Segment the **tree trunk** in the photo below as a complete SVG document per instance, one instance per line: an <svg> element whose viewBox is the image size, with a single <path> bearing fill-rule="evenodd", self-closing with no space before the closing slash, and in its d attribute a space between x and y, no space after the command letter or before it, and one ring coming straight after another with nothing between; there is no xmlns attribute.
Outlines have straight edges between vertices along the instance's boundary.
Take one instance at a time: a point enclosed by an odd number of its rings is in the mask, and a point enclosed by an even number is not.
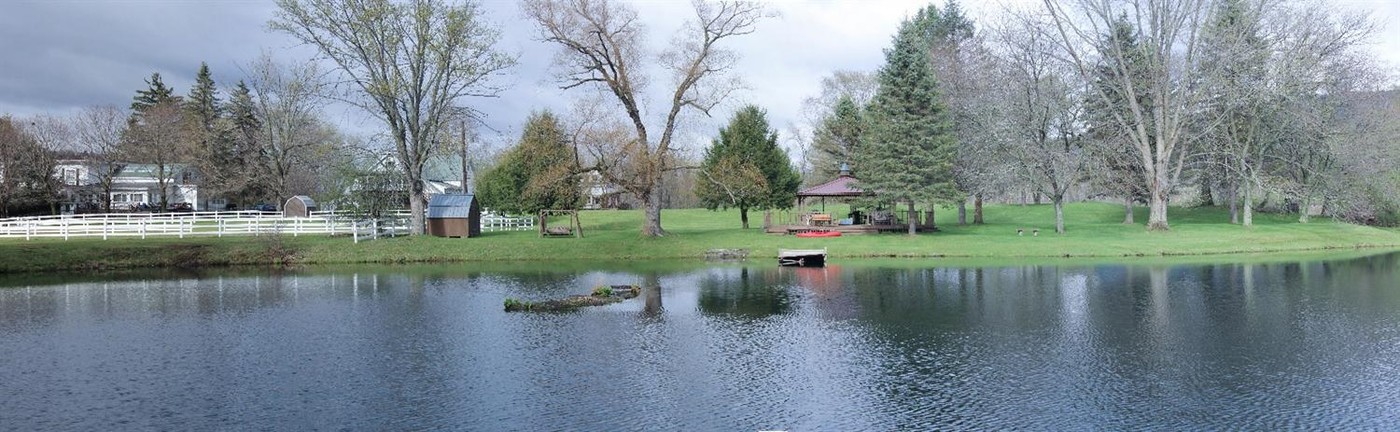
<svg viewBox="0 0 1400 432"><path fill-rule="evenodd" d="M410 198L409 196L411 215L411 220L410 233L415 236L424 234L426 203L423 196L423 182L419 179L412 179L410 185Z"/></svg>
<svg viewBox="0 0 1400 432"><path fill-rule="evenodd" d="M1125 215L1123 224L1135 224L1133 204L1134 198L1130 195L1123 200Z"/></svg>
<svg viewBox="0 0 1400 432"><path fill-rule="evenodd" d="M1052 197L1055 213L1055 227L1056 233L1061 234L1065 232L1064 224L1063 203L1063 197Z"/></svg>
<svg viewBox="0 0 1400 432"><path fill-rule="evenodd" d="M1239 224L1238 193L1237 188L1232 188L1228 194L1229 203L1230 221L1231 224Z"/></svg>
<svg viewBox="0 0 1400 432"><path fill-rule="evenodd" d="M1167 219L1167 203L1165 198L1154 192L1151 200L1149 212L1148 229L1154 231L1166 231L1170 229Z"/></svg>
<svg viewBox="0 0 1400 432"><path fill-rule="evenodd" d="M979 225L984 223L983 212L983 196L979 194L975 196L974 203L974 216L973 223Z"/></svg>
<svg viewBox="0 0 1400 432"><path fill-rule="evenodd" d="M967 225L967 209L966 196L964 199L959 201L958 206L958 225Z"/></svg>
<svg viewBox="0 0 1400 432"><path fill-rule="evenodd" d="M1208 176L1204 176L1200 185L1201 191L1201 199L1204 205L1209 206L1214 206L1214 198L1211 184L1211 181Z"/></svg>
<svg viewBox="0 0 1400 432"><path fill-rule="evenodd" d="M158 162L157 163L156 171L157 179L158 194L160 210L163 210L167 204L168 199L167 194L168 186L168 182L166 179L166 173L164 165ZM147 197L148 201L151 197Z"/></svg>
<svg viewBox="0 0 1400 432"><path fill-rule="evenodd" d="M1149 219L1147 225L1147 229L1151 231L1165 231L1170 230L1167 215L1167 191L1165 187L1165 172L1158 172L1149 190L1150 200Z"/></svg>
<svg viewBox="0 0 1400 432"><path fill-rule="evenodd" d="M1252 226L1253 186L1248 184L1245 188L1242 209L1242 225L1247 228Z"/></svg>
<svg viewBox="0 0 1400 432"><path fill-rule="evenodd" d="M470 194L468 157L469 153L469 143L466 135L467 129L464 121L460 122L459 121L461 146L461 165L462 173L461 194Z"/></svg>
<svg viewBox="0 0 1400 432"><path fill-rule="evenodd" d="M908 235L916 235L917 231L916 232L918 216L916 211L914 202L912 200L908 202L908 213L907 217L908 227Z"/></svg>
<svg viewBox="0 0 1400 432"><path fill-rule="evenodd" d="M101 199L102 201L102 209L103 213L111 213L111 207L112 203L111 198L111 190L112 188L110 183L108 183L103 185L102 191L103 195Z"/></svg>
<svg viewBox="0 0 1400 432"><path fill-rule="evenodd" d="M661 199L658 186L652 190L643 198L644 214L645 218L642 230L642 235L649 237L658 237L665 236L666 232L662 229L661 222Z"/></svg>
<svg viewBox="0 0 1400 432"><path fill-rule="evenodd" d="M746 207L739 207L740 212L742 224L742 229L749 230L749 223L748 212Z"/></svg>

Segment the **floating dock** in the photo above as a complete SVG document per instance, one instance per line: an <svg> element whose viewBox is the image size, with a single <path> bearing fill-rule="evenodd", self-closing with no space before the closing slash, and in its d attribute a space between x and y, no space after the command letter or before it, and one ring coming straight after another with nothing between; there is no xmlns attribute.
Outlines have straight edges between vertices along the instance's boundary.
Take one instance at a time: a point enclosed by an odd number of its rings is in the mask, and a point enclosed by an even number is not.
<svg viewBox="0 0 1400 432"><path fill-rule="evenodd" d="M824 267L827 252L824 247L823 249L780 249L778 260L780 266L813 267Z"/></svg>

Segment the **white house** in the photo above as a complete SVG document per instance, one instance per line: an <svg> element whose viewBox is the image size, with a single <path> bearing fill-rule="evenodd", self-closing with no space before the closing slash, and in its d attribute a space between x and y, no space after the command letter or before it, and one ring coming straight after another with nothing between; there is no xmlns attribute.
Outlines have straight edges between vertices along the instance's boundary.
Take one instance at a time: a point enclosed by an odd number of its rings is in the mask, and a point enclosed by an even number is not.
<svg viewBox="0 0 1400 432"><path fill-rule="evenodd" d="M153 209L159 206L161 184L160 171L155 164L119 163L109 194L114 211ZM63 213L73 213L81 208L94 209L100 208L100 181L96 170L105 170L105 166L84 160L62 160L55 166L54 175L64 186L64 197L62 207ZM170 164L165 167L164 177L168 204L189 203L195 210L223 210L227 204L224 199L201 199L197 183L198 175L192 167L184 164Z"/></svg>

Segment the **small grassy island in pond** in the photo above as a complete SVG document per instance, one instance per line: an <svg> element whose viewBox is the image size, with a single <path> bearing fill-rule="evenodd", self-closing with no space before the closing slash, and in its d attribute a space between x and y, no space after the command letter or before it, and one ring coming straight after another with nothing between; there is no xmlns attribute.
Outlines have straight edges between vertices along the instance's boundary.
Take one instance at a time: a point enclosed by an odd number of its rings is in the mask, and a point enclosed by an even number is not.
<svg viewBox="0 0 1400 432"><path fill-rule="evenodd" d="M504 311L509 312L556 312L569 311L588 306L597 306L615 303L636 297L640 294L640 287L633 285L605 285L596 287L590 295L575 295L556 300L550 300L537 302L525 301L507 297L504 301Z"/></svg>

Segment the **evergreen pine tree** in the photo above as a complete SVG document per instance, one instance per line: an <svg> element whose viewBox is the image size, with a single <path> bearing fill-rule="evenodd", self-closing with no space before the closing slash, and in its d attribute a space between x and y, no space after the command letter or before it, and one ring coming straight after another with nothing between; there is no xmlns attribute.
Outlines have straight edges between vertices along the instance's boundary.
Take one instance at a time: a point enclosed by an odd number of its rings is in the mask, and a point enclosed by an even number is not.
<svg viewBox="0 0 1400 432"><path fill-rule="evenodd" d="M228 191L228 198L234 203L245 205L252 204L259 199L271 189L267 185L265 156L259 142L262 123L258 116L256 103L250 90L243 81L239 81L231 92L225 115L231 125L230 137L228 137L230 170L236 173L244 173L241 177L243 181Z"/></svg>
<svg viewBox="0 0 1400 432"><path fill-rule="evenodd" d="M214 122L219 118L223 107L217 95L217 89L207 64L202 62L196 76L196 80L185 102L186 109L197 123L205 130L212 130Z"/></svg>
<svg viewBox="0 0 1400 432"><path fill-rule="evenodd" d="M131 109L133 117L138 117L151 108L161 103L179 99L174 94L173 89L165 85L162 80L160 74L157 72L151 75L146 81L148 88L144 90L138 90L137 95L133 97L133 101L131 105Z"/></svg>
<svg viewBox="0 0 1400 432"><path fill-rule="evenodd" d="M573 150L560 122L550 111L530 115L518 144L501 158L496 165L482 174L477 183L477 192L483 204L495 210L511 213L532 214L545 209L577 209L583 195L577 174L577 165Z"/></svg>
<svg viewBox="0 0 1400 432"><path fill-rule="evenodd" d="M949 0L941 11L933 5L921 9L911 21L925 47L933 71L939 82L939 98L943 103L955 144L954 180L963 195L984 189L983 180L978 178L979 166L985 165L996 138L988 132L988 127L977 119L977 111L988 103L976 100L985 90L980 89L987 64L985 58L978 60L987 53L978 49L975 23L964 13L957 0ZM958 202L959 224L966 224L966 200L961 198ZM975 214L981 215L981 199L976 201Z"/></svg>
<svg viewBox="0 0 1400 432"><path fill-rule="evenodd" d="M188 150L193 156L193 161L202 175L201 184L206 196L223 195L236 188L233 183L238 182L241 172L231 170L231 152L229 151L227 130L219 125L223 108L217 94L217 88L206 63L202 63L196 75L195 82L183 104L186 113L189 130L188 135L191 141Z"/></svg>
<svg viewBox="0 0 1400 432"><path fill-rule="evenodd" d="M748 209L784 208L791 206L801 182L799 174L792 168L787 155L777 144L777 133L770 128L765 111L751 104L738 111L708 149L701 166L701 180L696 190L697 196L707 208L739 208L743 228L748 229Z"/></svg>
<svg viewBox="0 0 1400 432"><path fill-rule="evenodd" d="M911 21L906 21L895 38L893 47L886 51L886 63L879 72L880 85L868 111L869 125L859 152L857 177L861 188L878 193L881 199L909 204L909 234L915 234L917 219L914 209L915 203L954 199L959 195L953 179L952 163L956 151L953 133L948 123L946 110L938 95L937 86L918 27Z"/></svg>
<svg viewBox="0 0 1400 432"><path fill-rule="evenodd" d="M575 209L579 207L582 196L579 178L576 174L577 168L577 160L563 125L553 113L546 111L532 115L527 121L527 125L522 137L519 150L524 158L526 170L530 174L524 186L523 197L529 210L533 212L546 209Z"/></svg>
<svg viewBox="0 0 1400 432"><path fill-rule="evenodd" d="M866 118L860 107L849 96L843 95L838 101L831 114L823 119L821 126L815 133L813 141L814 156L812 159L814 171L823 179L834 177L842 164L854 164L856 151L866 128ZM853 166L852 169L860 169Z"/></svg>

